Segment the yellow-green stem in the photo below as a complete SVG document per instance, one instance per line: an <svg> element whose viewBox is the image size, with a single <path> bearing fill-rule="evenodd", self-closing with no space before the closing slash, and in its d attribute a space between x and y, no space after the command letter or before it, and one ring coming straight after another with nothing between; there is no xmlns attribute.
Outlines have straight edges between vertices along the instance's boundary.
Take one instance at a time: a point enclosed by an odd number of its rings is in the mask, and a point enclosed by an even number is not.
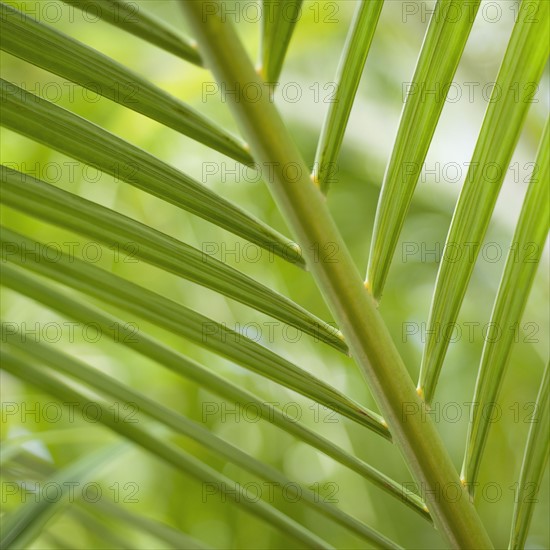
<svg viewBox="0 0 550 550"><path fill-rule="evenodd" d="M455 548L479 550L492 547L488 536L429 415L422 414L423 403L380 315L373 299L365 288L358 271L329 213L323 195L310 179L308 169L267 92L267 88L256 72L232 25L219 17L220 10L203 11L203 7L210 2L184 0L182 4L196 34L207 63L220 83L224 83L230 88L252 85L266 91L256 103L249 103L233 94L229 103L258 163L269 163L273 168L268 184L279 207L302 249L310 269L324 297L343 331L353 356L366 378L376 400L429 508L435 524L448 544ZM459 497L453 492L451 501L444 496L451 486L459 491ZM291 183L286 175L291 173L293 178L296 172L302 176Z"/></svg>

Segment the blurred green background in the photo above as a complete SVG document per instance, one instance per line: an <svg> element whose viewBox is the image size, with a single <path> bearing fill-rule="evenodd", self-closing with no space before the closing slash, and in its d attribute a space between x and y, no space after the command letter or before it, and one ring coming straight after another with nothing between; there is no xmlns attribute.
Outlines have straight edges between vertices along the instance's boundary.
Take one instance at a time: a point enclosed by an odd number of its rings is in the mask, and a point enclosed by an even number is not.
<svg viewBox="0 0 550 550"><path fill-rule="evenodd" d="M25 334L39 325L39 334L27 334L82 359L191 418L302 484L319 489L320 497L336 499L340 507L408 548L441 548L441 538L423 519L355 474L265 422L250 421L230 404L103 336L96 342L77 325L73 338L65 327L58 342L42 328L52 322L64 327L63 317L13 292L3 290L2 321L17 324ZM487 84L494 83L514 21L514 1L483 2L455 80L460 99L446 104L401 237L380 309L413 378L417 378L437 266L455 203L487 108ZM377 198L403 106L403 89L412 77L433 2L390 0L384 6L347 131L328 203L361 273L366 267ZM1 134L2 162L127 215L210 253L288 296L327 321L333 320L310 275L183 211L3 128ZM459 318L456 341L450 346L438 389L433 417L458 469L462 461L468 415L485 332L548 109L548 70L537 92L502 191L486 242L479 260ZM372 408L376 406L355 364L326 346L277 323L269 329L270 318L198 286L55 227L3 207L2 223L44 243L55 243L65 251L72 241L77 258L93 260L98 252L97 265L165 295L234 328L237 322L253 338ZM263 182L250 170L155 122L3 53L1 76L88 119L179 168L288 235L288 231ZM92 480L102 486L104 500L171 525L216 548L295 548L296 542L215 494L206 498L200 483L134 447ZM497 549L507 544L519 470L538 387L548 355L548 253L546 249L520 328L498 406L503 416L493 424L482 467L477 506ZM274 99L310 166L356 1L305 1ZM205 95L205 85L214 81L210 74L84 13L55 1L8 2L123 63L236 133L225 97L219 93ZM53 399L5 374L2 378L2 440L6 448L21 445L29 460L10 459L3 465L2 482L43 482L40 467L67 464L113 438L106 429L77 413L72 420L66 412L55 422L21 413L38 403L40 412ZM142 320L117 311L120 316L269 402L278 402L291 415L402 483L412 481L397 449L348 421L280 387ZM158 548L159 540L127 527L113 515L98 514L91 502L84 506L103 523L100 530L69 509L57 516L31 548L113 548L121 539L128 548ZM362 548L361 541L298 503L291 503L275 491L274 504L340 548ZM239 483L256 482L269 494L262 481L209 453L191 441L166 432L165 436ZM548 470L539 493L527 547L550 547ZM252 57L257 58L260 28L251 1L236 3L238 27ZM191 36L176 0L133 1ZM15 509L26 498L20 493L2 497L3 512ZM117 481L122 489L117 498L112 487Z"/></svg>

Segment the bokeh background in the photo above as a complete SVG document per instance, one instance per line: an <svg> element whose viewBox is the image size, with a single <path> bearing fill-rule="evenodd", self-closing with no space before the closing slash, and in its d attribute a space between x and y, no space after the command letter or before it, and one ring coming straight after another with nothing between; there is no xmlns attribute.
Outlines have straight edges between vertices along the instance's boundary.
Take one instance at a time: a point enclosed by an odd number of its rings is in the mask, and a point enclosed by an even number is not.
<svg viewBox="0 0 550 550"><path fill-rule="evenodd" d="M438 263L454 207L513 24L517 1L483 1L455 80L460 99L446 102L397 250L380 309L413 379L417 378ZM337 500L340 507L408 548L441 548L441 538L420 517L355 474L265 422L250 422L240 414L223 414L225 403L217 396L162 369L159 365L104 337L94 344L78 327L71 343L67 329L55 345L195 420L223 438L283 471L287 476ZM366 267L377 200L403 106L404 90L412 76L434 2L386 0L349 123L328 203L361 273ZM310 275L250 247L243 241L175 207L16 134L1 129L2 162L131 217L204 250L288 296L327 321L333 320ZM548 110L548 69L536 94L486 238L485 254L480 255L458 322L461 334L449 349L436 397L435 421L458 469L461 465L469 411L486 328ZM288 231L261 178L227 158L155 122L8 55L1 54L2 77L89 119L177 167L288 235ZM499 402L502 418L493 424L482 467L477 505L497 549L507 546L517 480L536 395L548 353L548 254L546 249L519 330ZM219 496L204 499L202 484L136 448L132 448L93 479L104 488L103 499L114 502L113 484L139 489L130 503L119 497L117 506L165 522L216 548L295 548L297 543ZM356 2L306 0L274 98L307 162L312 165L323 118L328 108L337 66ZM128 262L103 246L97 265L182 303L231 327L247 325L247 334L370 407L376 407L355 364L324 345L277 324L270 334L266 316L141 262ZM204 85L213 82L211 74L60 2L42 1L8 2L123 63L236 133L237 129L223 94L206 95ZM2 467L2 481L39 482L48 465L60 467L115 438L106 429L77 415L72 422L66 413L58 423L7 412L11 403L18 407L50 404L52 398L8 375L2 375L2 440L6 449L21 447L27 459L7 458ZM117 312L128 321L271 403L297 404L301 421L399 481L412 480L396 448L364 430L294 394L145 321ZM101 513L89 502L83 515L74 503L50 523L31 548L113 548L121 541L128 548L159 548L159 540L126 526L113 514ZM24 333L50 322L63 324L63 317L11 291L3 290L2 321L19 324ZM80 259L89 240L3 207L2 223L44 243L77 242L76 253ZM361 541L302 506L276 497L273 503L340 548L361 548ZM550 547L548 470L540 490L528 542L529 549ZM258 59L259 29L254 2L225 2L241 15L237 26L252 58ZM165 436L240 483L260 481L184 438L166 432ZM192 36L176 0L132 1L178 29ZM23 495L2 497L3 513L22 505Z"/></svg>

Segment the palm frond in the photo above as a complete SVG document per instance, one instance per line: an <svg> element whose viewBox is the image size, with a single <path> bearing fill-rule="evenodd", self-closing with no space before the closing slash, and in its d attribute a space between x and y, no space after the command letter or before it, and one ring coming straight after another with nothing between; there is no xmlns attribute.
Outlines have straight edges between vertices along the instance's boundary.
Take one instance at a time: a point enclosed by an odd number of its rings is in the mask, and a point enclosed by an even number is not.
<svg viewBox="0 0 550 550"><path fill-rule="evenodd" d="M115 177L226 229L289 261L304 265L301 254L294 243L213 192L203 185L151 155L88 121L7 81L1 80L1 99L3 106L1 125L44 144Z"/></svg>
<svg viewBox="0 0 550 550"><path fill-rule="evenodd" d="M0 90L7 149L0 171L3 226L0 230L4 320L1 325L3 394L10 395L0 460L3 476L33 502L22 504L9 494L2 522L3 548L164 545L169 548L244 547L397 547L402 540L415 547L490 548L509 543L495 518L506 512L505 498L490 515L480 513L473 489L488 453L489 418L481 411L509 394L500 391L507 373L540 389L519 476L509 548L540 543L541 525L530 524L548 456L548 363L542 379L525 365L547 362L547 340L522 346L522 355L508 368L516 328L528 312L544 323L538 302L547 298L541 269L550 221L548 193L550 143L546 104L534 98L550 52L550 2L526 0L510 5L511 35L502 34L505 22L488 19L502 7L477 0L435 0L434 9L413 2L356 1L355 6L334 2L307 4L299 0L246 3L215 0L152 2L117 0L64 0L35 5L0 1L0 46L7 73ZM456 75L482 79L500 64L486 112L457 205L443 190L416 189L443 111ZM452 330L466 294L494 292L495 275L502 276L482 346L456 344L448 362L451 377L460 360L479 366L461 477L437 423L445 405L434 401ZM54 504L26 485L86 478L90 460L100 474L129 443L137 460L123 470L161 489L134 506L80 500L68 507L66 495ZM137 146L144 142L130 127L147 117L161 141L186 136L197 151L238 162L228 174L252 184L214 192L191 176L198 163L181 150L175 169L159 141L156 156ZM392 264L398 242L448 231L428 320L415 334L415 344L396 340L427 302L426 274L434 265ZM317 41L340 47L336 96L321 122L313 104L279 105L273 94L283 71L302 92L328 74ZM270 252L270 279L281 293L260 282L269 267L260 263L243 272L199 249L208 231L223 239L224 231ZM500 191L513 157L532 159L538 154L516 227L495 219L506 202ZM49 398L84 410L92 398L99 413L96 426L64 420L55 427L35 415L35 425L14 417L36 394L40 406ZM105 206L82 197L98 192L82 174L79 191L65 191L74 178L49 172L58 154L94 168L125 194ZM66 253L41 233L68 239L77 235L138 259L135 269L117 269ZM267 345L264 338L250 339L237 316L270 316L308 338L300 346ZM496 233L514 235L504 270L474 264L490 224ZM221 99L200 107L197 96L174 97L156 83L168 61L171 81L185 92L214 79ZM41 329L51 317L70 326L92 324L107 338L94 344L74 333L52 340ZM348 124L352 111L366 128L381 129L402 110L395 143L352 134ZM308 482L330 478L353 488L350 500L325 500ZM65 109L49 93L52 86L100 96L101 113L61 93ZM228 406L235 423L197 416L204 395L214 396L220 411ZM364 246L357 226L374 220L366 283L357 269ZM120 403L137 406L139 423L122 422L107 412ZM192 290L214 297L225 310L204 316ZM257 68L244 45L257 40L247 19L254 11L261 45ZM240 479L262 481L272 489L251 500ZM114 135L103 110L125 116L124 136ZM462 400L471 371L441 394ZM352 23L326 29L318 18L331 11ZM397 297L386 293L378 310L389 273L403 284ZM276 396L290 392L300 414L288 415ZM332 168L338 162L344 182L327 198ZM204 483L216 483L222 504L204 501ZM257 202L258 219L232 200L247 196ZM103 54L103 37L122 40L113 57ZM492 304L466 300L464 313L477 315ZM220 123L228 106L239 129L237 135ZM158 213L173 212L186 233L178 235L172 219L158 219ZM464 145L467 126L461 110L457 150ZM287 506L285 494L273 487L293 487L296 505ZM499 430L516 449L522 432ZM257 413L254 427L238 423L250 408ZM181 16L197 43L173 27ZM410 376L421 350L423 354L418 385ZM159 383L172 382L171 394L151 383L149 369ZM292 42L302 51L284 68ZM100 447L99 459L72 460ZM239 327L231 331L221 319L230 313ZM389 154L385 175L379 174L381 152ZM405 106L397 97L411 75ZM227 182L225 161L220 160L220 184ZM338 426L322 426L321 410ZM143 206L139 219L121 214ZM473 244L475 255L452 254ZM313 172L304 160L316 150ZM203 507L193 502L203 484ZM111 366L128 374L122 380L111 373ZM358 94L363 80L374 94ZM505 470L495 468L495 480L504 480ZM301 417L306 408L316 411L313 419ZM351 357L360 372L348 371ZM263 91L251 100L249 88ZM455 207L449 229L445 217ZM321 318L337 321L339 331Z"/></svg>
<svg viewBox="0 0 550 550"><path fill-rule="evenodd" d="M86 262L65 254L55 257L56 261L25 261L19 251L32 249L36 242L5 228L1 228L3 258L72 288L139 316L196 344L221 355L254 372L260 373L286 387L313 399L389 439L389 432L381 417L356 403L334 388L249 338L226 327L180 304ZM44 244L44 258L54 258L52 254L55 250Z"/></svg>
<svg viewBox="0 0 550 550"><path fill-rule="evenodd" d="M26 61L78 84L96 93L165 125L245 164L249 164L253 162L242 142L182 102L155 86L148 80L95 50L50 27L43 24L8 6L4 6L2 32L0 40L1 49Z"/></svg>
<svg viewBox="0 0 550 550"><path fill-rule="evenodd" d="M505 374L514 339L514 332L509 329L520 322L526 305L536 272L541 260L550 225L550 211L548 191L548 181L550 181L550 122L547 122L543 137L541 141L534 170L511 245L489 325L492 329L486 337L474 396L475 406L469 430L462 473L462 478L472 490L476 482L483 452L491 424L490 415L481 413L496 402Z"/></svg>
<svg viewBox="0 0 550 550"><path fill-rule="evenodd" d="M300 20L303 0L288 0L284 3L273 0L262 0L262 27L260 61L259 71L267 83L277 83L290 42L296 23Z"/></svg>
<svg viewBox="0 0 550 550"><path fill-rule="evenodd" d="M524 548L529 530L530 524L534 510L534 506L537 501L536 496L540 488L545 469L547 465L550 452L550 440L548 436L550 428L549 392L550 382L550 363L547 363L536 402L536 421L531 424L523 461L512 522L511 536L509 546L509 550L518 550Z"/></svg>
<svg viewBox="0 0 550 550"><path fill-rule="evenodd" d="M353 23L348 35L336 76L337 90L332 100L322 128L313 168L313 178L316 184L320 185L322 191L326 193L331 182L327 180L334 171L355 97L374 35L383 5L383 0L361 0L357 8Z"/></svg>
<svg viewBox="0 0 550 550"><path fill-rule="evenodd" d="M142 259L162 269L211 289L274 317L321 341L325 342L342 352L347 354L347 347L339 332L327 323L316 317L288 299L225 264L186 244L118 213L19 172L0 165L0 177L3 202L11 207L50 223L96 239L109 246L118 245L123 252L130 242L133 246L127 251L137 259Z"/></svg>
<svg viewBox="0 0 550 550"><path fill-rule="evenodd" d="M141 5L123 0L92 0L84 2L80 0L61 0L66 4L70 5L89 13L94 17L98 17L126 32L130 33L159 47L179 57L196 65L202 66L202 59L197 49L195 41L182 36L152 14L143 9Z"/></svg>
<svg viewBox="0 0 550 550"><path fill-rule="evenodd" d="M392 153L386 172L377 208L366 279L368 287L376 300L380 300L388 273L408 209L412 199L419 176L445 103L447 92L455 74L477 13L481 0L439 0L432 15L412 81L409 85L409 89ZM428 90L437 92L428 94Z"/></svg>
<svg viewBox="0 0 550 550"><path fill-rule="evenodd" d="M451 335L449 330L441 330L440 327L452 327L457 317L506 172L519 137L524 120L531 102L533 90L539 82L550 51L549 18L550 3L544 0L532 2L525 0L522 4L502 63L471 162L452 220L438 274L428 324L426 344L424 349L418 386L420 392L428 403L432 401ZM468 244L473 245L472 254L456 255L456 249L465 250ZM535 18L531 18L531 11L534 6L537 14Z"/></svg>

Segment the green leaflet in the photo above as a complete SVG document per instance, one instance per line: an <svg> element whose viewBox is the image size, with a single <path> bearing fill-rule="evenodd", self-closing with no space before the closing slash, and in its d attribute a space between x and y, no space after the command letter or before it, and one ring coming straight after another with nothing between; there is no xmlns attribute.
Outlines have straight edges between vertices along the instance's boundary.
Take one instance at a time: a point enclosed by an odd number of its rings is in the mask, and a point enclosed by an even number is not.
<svg viewBox="0 0 550 550"><path fill-rule="evenodd" d="M174 528L162 522L150 518L141 514L130 512L127 507L119 506L106 501L101 503L100 510L103 516L111 518L115 517L119 520L129 525L132 529L144 532L154 536L169 547L178 550L184 548L187 550L213 550L208 546L185 533ZM96 512L96 509L84 508L88 512ZM97 523L104 526L103 522L98 519Z"/></svg>
<svg viewBox="0 0 550 550"><path fill-rule="evenodd" d="M2 3L2 33L0 37L0 46L2 50L89 89L95 94L101 95L159 122L208 146L244 164L252 164L253 160L242 142L185 104L154 85L149 81L101 53L46 25L45 25Z"/></svg>
<svg viewBox="0 0 550 550"><path fill-rule="evenodd" d="M428 324L427 339L422 360L419 382L419 391L428 403L432 400L445 355L448 347L451 330L442 330L441 327L452 327L457 317L502 184L503 179L520 134L524 119L548 57L550 42L548 33L550 3L545 0L524 0L520 8L515 26L495 85L469 169L452 220L438 274ZM457 250L465 250L467 244L473 249L471 254L456 254Z"/></svg>
<svg viewBox="0 0 550 550"><path fill-rule="evenodd" d="M213 482L228 498L277 528L283 530L298 539L309 548L333 549L327 543L293 520L262 500L254 501L246 497L246 492L238 485L231 491L234 482L171 443L141 427L137 424L120 422L115 419L106 405L97 400L93 402L101 414L97 420L110 429L181 471L186 473L202 482ZM30 384L39 387L61 401L70 402L80 409L90 402L87 397L44 369L38 369L2 350L0 354L3 369Z"/></svg>
<svg viewBox="0 0 550 550"><path fill-rule="evenodd" d="M509 546L509 550L519 550L524 548L536 501L536 494L540 488L550 452L550 439L548 435L550 431L550 401L549 396L550 374L550 363L547 362L536 403L536 421L531 424L528 439L522 464L519 486L512 521L512 526Z"/></svg>
<svg viewBox="0 0 550 550"><path fill-rule="evenodd" d="M65 3L90 13L94 19L98 17L122 30L132 34L198 66L202 66L202 61L195 42L174 32L170 27L153 15L143 10L143 5L121 0L61 0Z"/></svg>
<svg viewBox="0 0 550 550"><path fill-rule="evenodd" d="M329 385L243 335L231 330L188 308L86 262L66 255L51 247L26 238L5 228L1 228L2 257L33 271L141 317L235 362L240 366L250 369L326 406L388 438L389 433L380 416L363 408ZM22 251L36 249L37 245L41 251L39 259L28 260Z"/></svg>
<svg viewBox="0 0 550 550"><path fill-rule="evenodd" d="M474 399L475 406L471 423L469 427L462 474L462 478L472 487L477 480L480 463L491 424L491 416L483 413L490 404L496 402L505 374L515 334L513 327L519 326L536 272L542 255L550 224L550 211L548 191L548 183L550 179L550 121L547 121L543 137L541 141L534 170L511 245L489 325L492 328L486 336L477 380Z"/></svg>
<svg viewBox="0 0 550 550"><path fill-rule="evenodd" d="M133 530L151 534L165 543L167 548L198 550L212 550L185 533L181 532L166 524L148 517L131 511L126 507L115 504L106 499L102 499L90 506L81 500L75 502L76 506L72 506L66 509L67 513L73 515L77 521L88 529L101 534L101 538L112 548L123 547L127 546L127 541L113 532L113 528L108 528L102 519L115 517L132 528ZM19 447L15 462L19 468L23 466L29 477L41 482L53 477L59 471L54 466ZM41 442L50 431L37 434ZM10 470L8 466L2 470L8 477ZM62 432L71 432L74 430L66 429ZM72 440L73 434L72 432L68 437ZM69 544L56 546L70 546ZM82 434L82 428L78 428ZM101 435L104 440L105 435ZM37 439L36 435L32 438Z"/></svg>
<svg viewBox="0 0 550 550"><path fill-rule="evenodd" d="M324 122L317 148L313 171L313 179L320 186L322 191L326 193L329 187L331 174L334 172L357 90L360 82L363 70L375 32L384 0L362 0L357 8L351 28L349 32L336 75L337 91L333 98Z"/></svg>
<svg viewBox="0 0 550 550"><path fill-rule="evenodd" d="M177 352L163 345L140 331L139 338L135 337L134 328L124 321L46 286L9 263L3 265L2 281L4 285L43 304L48 307L84 324L93 322L100 327L103 334L162 365L175 373L193 381L212 392L242 406L253 405L261 417L300 440L314 447L372 482L380 488L397 498L429 521L430 516L418 496L370 466L314 432L301 423L288 418L278 409Z"/></svg>
<svg viewBox="0 0 550 550"><path fill-rule="evenodd" d="M178 240L118 213L19 172L0 165L0 180L2 184L0 197L2 202L23 212L59 226L96 239L109 246L116 244L119 250L124 250L160 268L219 292L278 319L346 353L347 347L338 331L282 295L273 291L229 266Z"/></svg>
<svg viewBox="0 0 550 550"><path fill-rule="evenodd" d="M88 121L66 110L36 96L0 78L2 111L1 125L96 168L209 221L254 243L289 261L304 266L304 261L296 244L186 175L149 154Z"/></svg>
<svg viewBox="0 0 550 550"><path fill-rule="evenodd" d="M101 448L100 450L84 456L61 470L49 481L56 484L61 493L59 499L44 499L42 491L38 500L33 499L20 506L12 513L3 516L1 524L1 547L7 550L24 548L36 538L47 523L66 502L71 486L74 490L72 483L76 482L80 483L85 482L94 474L106 466L125 448L121 444L116 444ZM2 357L9 363L8 358L1 352ZM19 365L19 361L14 365L15 371ZM1 367L4 368L4 360Z"/></svg>
<svg viewBox="0 0 550 550"><path fill-rule="evenodd" d="M383 183L376 214L367 272L367 285L376 300L380 300L386 280L407 212L413 196L419 176L446 100L447 92L455 74L479 7L480 0L439 0L431 19L402 114L398 132Z"/></svg>
<svg viewBox="0 0 550 550"><path fill-rule="evenodd" d="M272 467L256 459L215 435L195 422L153 400L82 362L66 354L57 351L54 347L33 342L22 343L20 332L9 336L4 334L3 340L21 352L29 354L36 360L43 362L56 371L70 376L103 395L120 402L133 404L139 412L147 415L173 430L199 443L217 455L262 478L283 487L291 486L292 481ZM361 522L321 499L310 489L302 487L298 495L305 504L370 542L385 548L391 548L393 543Z"/></svg>
<svg viewBox="0 0 550 550"><path fill-rule="evenodd" d="M110 548L124 548L127 544L127 538L117 534L118 530L109 525L108 527L105 522L101 523L100 521L90 514L90 507L83 507L81 500L76 502L80 507L71 506L66 509L66 514L75 516L77 523L87 529L87 530L100 535L106 545ZM71 543L67 540L55 543L56 548L61 548L74 546L74 542ZM48 537L52 536L59 537L59 531L54 534L49 529L44 534ZM201 547L193 546L191 542L189 545L190 550L205 550ZM182 534L181 542L187 539ZM97 506L98 503L93 503Z"/></svg>
<svg viewBox="0 0 550 550"><path fill-rule="evenodd" d="M282 2L275 0L263 0L262 5L261 63L259 71L266 83L274 83L278 81L286 54L295 26L302 14L302 6L303 0L286 0Z"/></svg>

